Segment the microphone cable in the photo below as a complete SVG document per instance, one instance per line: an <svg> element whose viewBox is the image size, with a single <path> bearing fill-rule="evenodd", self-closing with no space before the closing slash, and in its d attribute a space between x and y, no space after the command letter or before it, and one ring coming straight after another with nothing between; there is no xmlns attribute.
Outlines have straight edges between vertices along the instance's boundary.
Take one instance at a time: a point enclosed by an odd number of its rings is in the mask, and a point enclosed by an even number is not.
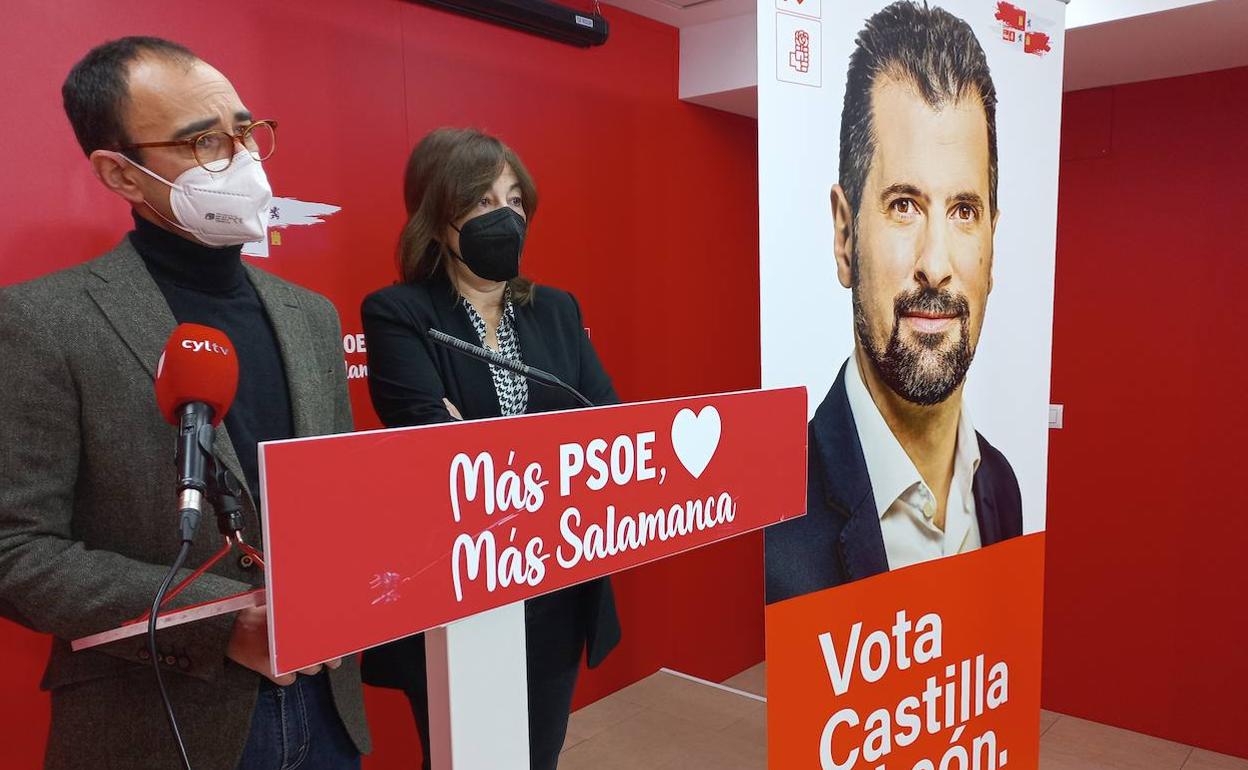
<svg viewBox="0 0 1248 770"><path fill-rule="evenodd" d="M178 748L183 770L191 770L189 759L163 678L160 656L158 652L156 634L158 617L166 594L179 570L187 559L191 546L190 539L183 539L178 555L163 580L154 598L149 616L147 633L148 639L148 647L158 686L168 723Z"/></svg>

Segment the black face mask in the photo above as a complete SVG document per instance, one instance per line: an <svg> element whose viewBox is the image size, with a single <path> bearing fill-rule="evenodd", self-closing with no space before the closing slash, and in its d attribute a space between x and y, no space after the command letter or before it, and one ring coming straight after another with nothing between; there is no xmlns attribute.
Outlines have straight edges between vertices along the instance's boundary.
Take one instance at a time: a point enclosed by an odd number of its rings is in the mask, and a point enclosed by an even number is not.
<svg viewBox="0 0 1248 770"><path fill-rule="evenodd" d="M503 207L469 220L461 228L455 228L460 236L460 253L455 254L473 273L483 279L495 281L506 281L519 276L519 264L526 232L526 220L511 207Z"/></svg>

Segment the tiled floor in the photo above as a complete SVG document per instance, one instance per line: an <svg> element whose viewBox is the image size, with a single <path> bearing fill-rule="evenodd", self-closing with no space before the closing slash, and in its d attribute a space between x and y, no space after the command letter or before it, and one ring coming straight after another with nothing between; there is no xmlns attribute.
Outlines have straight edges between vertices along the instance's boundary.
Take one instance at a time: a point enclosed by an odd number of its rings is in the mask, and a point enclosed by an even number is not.
<svg viewBox="0 0 1248 770"><path fill-rule="evenodd" d="M766 664L759 664L716 686L663 670L573 714L559 770L763 770L766 766L766 705L763 699ZM1064 715L1041 712L1041 770L1248 770L1248 761Z"/></svg>

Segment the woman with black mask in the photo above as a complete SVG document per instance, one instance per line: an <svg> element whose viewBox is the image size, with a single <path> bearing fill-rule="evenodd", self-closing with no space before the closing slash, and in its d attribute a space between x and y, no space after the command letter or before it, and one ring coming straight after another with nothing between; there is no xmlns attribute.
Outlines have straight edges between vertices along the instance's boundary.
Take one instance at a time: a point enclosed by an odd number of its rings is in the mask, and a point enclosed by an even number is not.
<svg viewBox="0 0 1248 770"><path fill-rule="evenodd" d="M398 246L401 282L370 294L362 305L372 403L385 426L394 427L550 411L576 407L566 393L532 384L508 370L466 357L430 343L425 334L430 327L556 375L598 405L615 403L619 400L589 341L576 300L564 291L535 284L519 274L527 227L537 208L534 182L516 154L496 138L468 129L441 129L428 134L413 151L405 174L405 199L408 218ZM610 583L605 578L525 602L531 768L541 770L556 767L564 739L582 652L587 650L589 667L597 666L619 641L620 633ZM366 683L404 689L411 703L424 748L424 768L429 768L429 727L424 639L421 634L364 653L363 675Z"/></svg>

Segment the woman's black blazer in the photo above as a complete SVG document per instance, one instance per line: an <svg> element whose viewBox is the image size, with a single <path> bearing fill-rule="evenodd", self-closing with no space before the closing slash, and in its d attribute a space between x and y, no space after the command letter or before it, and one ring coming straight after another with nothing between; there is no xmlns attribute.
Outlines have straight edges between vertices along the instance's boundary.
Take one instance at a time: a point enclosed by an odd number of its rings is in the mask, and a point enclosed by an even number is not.
<svg viewBox="0 0 1248 770"><path fill-rule="evenodd" d="M430 327L474 344L480 342L459 297L444 274L427 282L396 284L374 292L364 299L361 311L367 351L370 393L375 410L387 428L452 421L441 399L448 398L466 420L499 417L501 412L488 365L431 342L425 334ZM515 330L524 363L557 376L599 406L620 401L587 336L578 303L570 293L538 284L530 303L515 306ZM610 582L602 578L585 591L586 603L575 622L584 622L589 667L597 666L618 643L621 633ZM530 382L528 414L578 407L565 392Z"/></svg>

